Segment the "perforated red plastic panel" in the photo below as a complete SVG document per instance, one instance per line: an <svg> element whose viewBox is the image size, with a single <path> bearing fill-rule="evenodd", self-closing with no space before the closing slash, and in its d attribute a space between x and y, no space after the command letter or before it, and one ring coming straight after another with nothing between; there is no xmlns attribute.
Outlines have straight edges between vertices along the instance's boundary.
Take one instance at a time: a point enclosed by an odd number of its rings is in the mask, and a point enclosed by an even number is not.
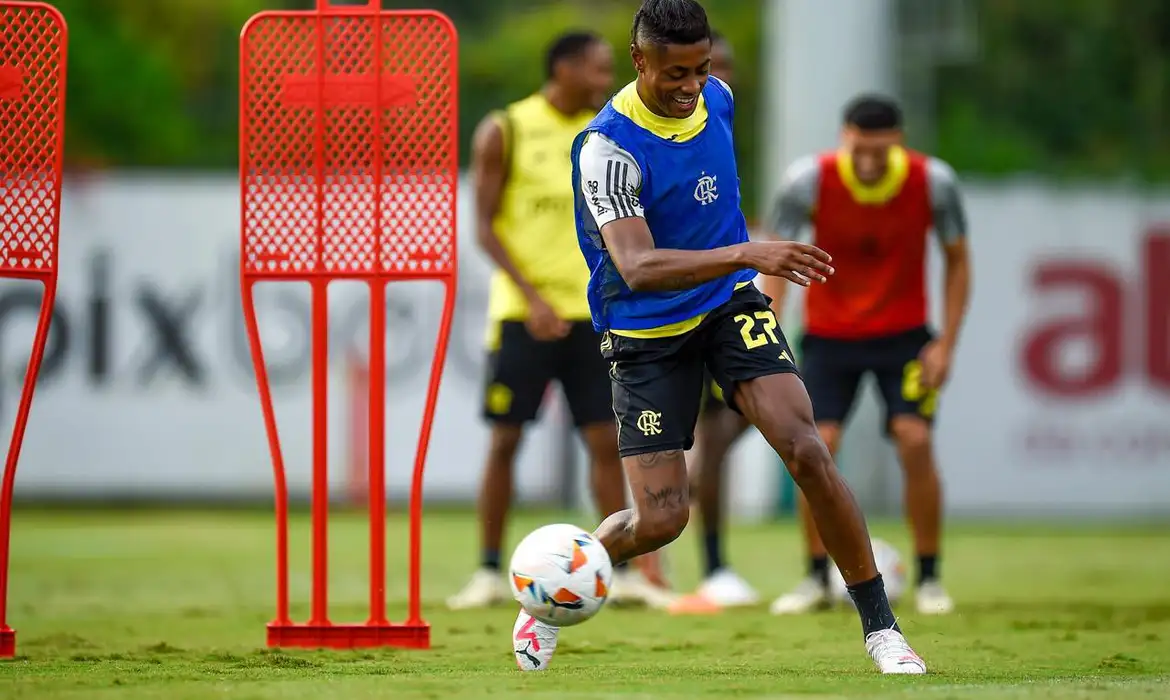
<svg viewBox="0 0 1170 700"><path fill-rule="evenodd" d="M6 623L12 505L16 470L55 305L57 274L57 248L61 201L67 49L67 27L58 10L43 3L17 3L0 1L0 277L36 279L45 287L0 484L0 658L16 655L16 632Z"/></svg>
<svg viewBox="0 0 1170 700"><path fill-rule="evenodd" d="M263 13L251 21L243 33L241 91L242 262L245 277L440 277L454 273L457 176L456 35L448 19L434 12L385 12L374 15L338 7L325 14Z"/></svg>
<svg viewBox="0 0 1170 700"><path fill-rule="evenodd" d="M319 647L392 646L427 648L431 629L421 615L421 542L423 473L450 334L456 294L457 80L457 36L449 18L432 11L382 11L379 0L342 6L318 0L315 11L264 12L249 21L241 38L241 283L244 314L274 470L277 553L276 617L267 625L269 646ZM328 554L329 486L328 441L329 337L328 284L341 277L366 281L371 292L368 400L368 465L370 536L370 611L365 623L335 624L328 616ZM407 620L391 623L386 614L385 287L396 280L441 280L445 295L411 479ZM253 286L262 281L308 281L311 289L313 422L311 611L308 622L295 623L290 616L287 480L253 299Z"/></svg>
<svg viewBox="0 0 1170 700"><path fill-rule="evenodd" d="M64 128L66 29L61 15L52 7L38 3L0 3L0 237L0 277L45 277L55 272L60 203Z"/></svg>

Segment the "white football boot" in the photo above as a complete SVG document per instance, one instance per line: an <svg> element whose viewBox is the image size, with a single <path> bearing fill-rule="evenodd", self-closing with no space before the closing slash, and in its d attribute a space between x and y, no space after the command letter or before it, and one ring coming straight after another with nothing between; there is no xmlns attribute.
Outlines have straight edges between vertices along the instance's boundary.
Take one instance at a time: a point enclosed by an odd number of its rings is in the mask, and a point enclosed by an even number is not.
<svg viewBox="0 0 1170 700"><path fill-rule="evenodd" d="M899 674L910 675L925 674L927 670L925 662L914 651L900 632L892 629L875 631L867 636L865 642L867 651L876 665L883 674Z"/></svg>
<svg viewBox="0 0 1170 700"><path fill-rule="evenodd" d="M699 595L719 606L724 608L754 606L759 602L759 595L740 575L728 568L723 568L714 572L705 579L697 591Z"/></svg>
<svg viewBox="0 0 1170 700"><path fill-rule="evenodd" d="M665 609L669 607L676 597L671 591L661 588L650 583L642 573L631 566L614 570L612 581L607 599L608 603L620 606L625 605L643 605L655 609Z"/></svg>
<svg viewBox="0 0 1170 700"><path fill-rule="evenodd" d="M832 603L827 585L816 577L811 576L805 578L790 592L775 599L769 608L772 615L783 615L802 614L831 607Z"/></svg>
<svg viewBox="0 0 1170 700"><path fill-rule="evenodd" d="M543 623L521 609L514 626L512 635L515 660L521 672L542 671L548 668L556 649L559 628Z"/></svg>
<svg viewBox="0 0 1170 700"><path fill-rule="evenodd" d="M452 610L461 610L493 606L512 599L512 595L505 580L500 572L487 568L481 568L474 573L468 583L455 595L447 599L447 607Z"/></svg>
<svg viewBox="0 0 1170 700"><path fill-rule="evenodd" d="M671 586L667 574L668 565L667 548L663 548L653 552L636 557L629 564L639 570L647 582L658 588L670 590Z"/></svg>
<svg viewBox="0 0 1170 700"><path fill-rule="evenodd" d="M677 598L668 609L670 613L678 615L690 615L715 614L727 608L755 606L759 601L759 595L744 579L730 569L723 568L711 573L694 592Z"/></svg>
<svg viewBox="0 0 1170 700"><path fill-rule="evenodd" d="M937 580L930 580L922 583L918 588L916 594L916 606L919 613L925 615L943 615L951 613L954 609L954 602Z"/></svg>

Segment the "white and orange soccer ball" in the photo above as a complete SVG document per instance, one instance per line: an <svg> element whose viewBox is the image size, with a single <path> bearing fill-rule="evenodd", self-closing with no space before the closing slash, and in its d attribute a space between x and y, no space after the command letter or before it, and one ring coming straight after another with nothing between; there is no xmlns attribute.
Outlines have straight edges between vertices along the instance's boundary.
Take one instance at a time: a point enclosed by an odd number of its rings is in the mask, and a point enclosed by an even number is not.
<svg viewBox="0 0 1170 700"><path fill-rule="evenodd" d="M908 585L908 574L907 567L898 550L886 541L874 538L871 543L878 570L882 577L887 596L892 605L897 604L906 592ZM830 593L833 599L839 602L852 602L843 579L835 563L830 570Z"/></svg>
<svg viewBox="0 0 1170 700"><path fill-rule="evenodd" d="M597 614L605 603L612 581L613 567L606 549L591 533L570 524L553 524L541 527L527 535L515 549L510 563L509 576L514 598L528 614L549 625L564 627L580 624Z"/></svg>

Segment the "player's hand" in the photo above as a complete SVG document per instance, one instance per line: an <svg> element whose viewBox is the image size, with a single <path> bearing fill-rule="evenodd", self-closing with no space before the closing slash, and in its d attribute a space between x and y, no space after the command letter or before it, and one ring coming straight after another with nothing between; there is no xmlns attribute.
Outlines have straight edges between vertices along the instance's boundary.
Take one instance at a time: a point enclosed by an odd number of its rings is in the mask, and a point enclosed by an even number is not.
<svg viewBox="0 0 1170 700"><path fill-rule="evenodd" d="M749 266L763 274L783 278L800 286L809 287L813 281L824 283L835 271L829 264L832 259L828 253L812 245L793 241L759 241L746 244L746 251Z"/></svg>
<svg viewBox="0 0 1170 700"><path fill-rule="evenodd" d="M559 317L550 305L540 297L534 295L529 301L529 315L526 322L526 326L531 336L538 341L553 341L561 339L567 336L571 327L569 323Z"/></svg>
<svg viewBox="0 0 1170 700"><path fill-rule="evenodd" d="M938 340L934 340L927 344L918 355L922 366L921 383L924 389L931 390L940 390L949 377L953 356L953 350L947 345Z"/></svg>

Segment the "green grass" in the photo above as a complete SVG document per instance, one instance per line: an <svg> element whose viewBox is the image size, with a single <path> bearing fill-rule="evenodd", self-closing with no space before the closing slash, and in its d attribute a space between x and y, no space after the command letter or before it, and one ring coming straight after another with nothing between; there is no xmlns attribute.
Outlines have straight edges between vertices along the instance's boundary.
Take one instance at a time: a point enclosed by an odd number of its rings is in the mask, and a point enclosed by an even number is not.
<svg viewBox="0 0 1170 700"><path fill-rule="evenodd" d="M0 663L0 697L54 700L247 698L293 700L474 697L576 698L745 698L1116 699L1170 697L1170 542L1166 527L951 526L943 570L961 609L948 619L923 618L901 605L901 625L933 671L924 678L878 676L863 651L856 617L844 611L799 618L772 618L762 609L704 618L676 618L651 612L610 609L586 625L565 631L551 671L524 675L515 670L508 639L514 616L512 607L457 615L444 610L440 602L460 585L475 557L474 521L465 513L433 512L425 525L424 613L434 627L431 651L377 650L339 653L264 649L264 626L273 611L273 526L270 514L258 512L89 512L17 510L14 521L10 622L18 631L18 659ZM730 538L731 560L770 598L795 582L802 572L796 530L784 524L736 528ZM364 619L366 527L361 515L337 515L331 530L333 620ZM294 530L293 594L304 617L309 589L307 519L298 515ZM687 588L696 582L696 545L690 532L669 550L672 575ZM391 600L400 615L406 582L400 577L404 523L397 515L391 522ZM513 542L534 526L567 516L547 513L521 516L510 530ZM906 536L899 522L874 523L873 532L906 550Z"/></svg>

